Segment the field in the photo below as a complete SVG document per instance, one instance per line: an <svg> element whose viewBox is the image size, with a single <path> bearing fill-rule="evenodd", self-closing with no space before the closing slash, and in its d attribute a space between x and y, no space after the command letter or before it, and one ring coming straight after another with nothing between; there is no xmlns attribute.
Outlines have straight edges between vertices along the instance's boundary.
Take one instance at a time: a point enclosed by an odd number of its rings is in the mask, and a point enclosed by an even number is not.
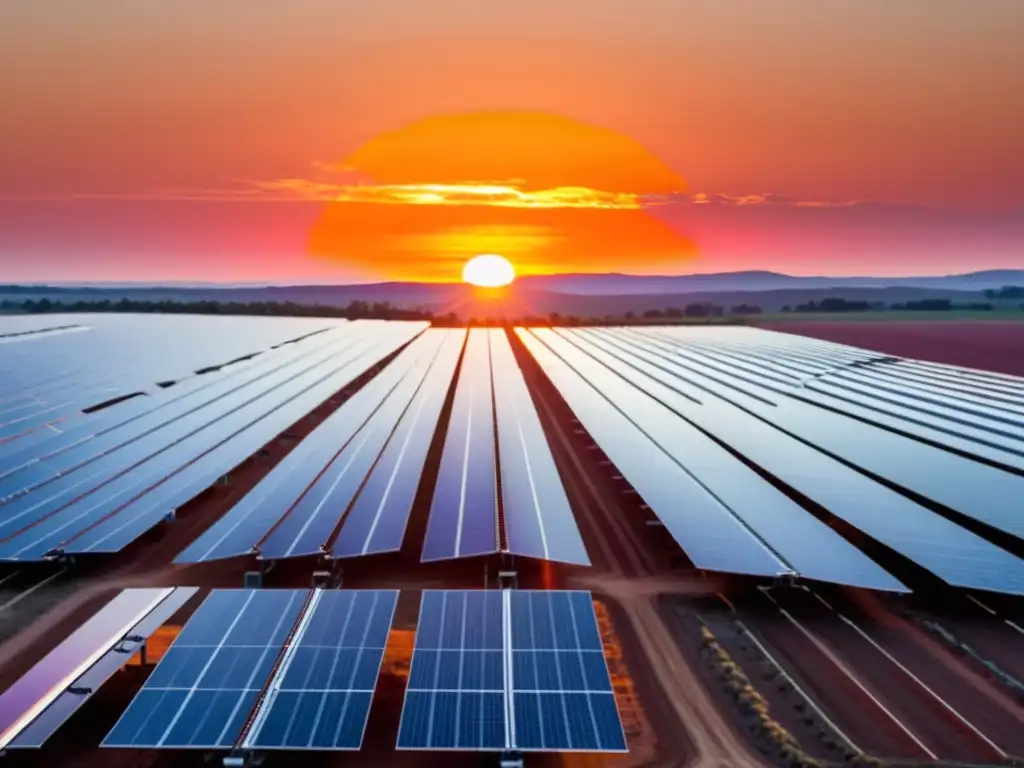
<svg viewBox="0 0 1024 768"><path fill-rule="evenodd" d="M810 318L785 322L766 323L762 327L870 349L889 354L993 371L1024 377L1024 324L1016 320L994 320L979 318L964 322L937 317L920 321L890 321L876 313L870 313L861 320L843 321Z"/></svg>
<svg viewBox="0 0 1024 768"><path fill-rule="evenodd" d="M415 324L231 318L92 318L74 333L77 319L19 319L0 355L9 382L0 393L0 692L16 683L124 588L197 586L201 592L150 634L144 655L125 659L39 748L11 748L4 759L15 766L196 766L230 755L267 765L482 765L517 749L396 750L412 672L424 590L588 591L628 755L550 748L524 754L529 766L998 765L1024 755L1024 532L1014 500L1024 492L1019 413L1024 413L1024 380L982 372L902 360L880 363L869 350L939 362L1024 357L1024 343L1009 324L993 324L982 342L971 324L780 323L781 334L755 328L431 329ZM99 747L155 670L211 589L242 587L247 574L260 574L263 590L309 588L314 578L329 592L399 590L361 742L354 751L249 749L232 738L217 748ZM262 685L265 697L304 630L300 621ZM16 728L19 703L0 695L0 742ZM201 323L205 345L182 345L180 323ZM566 721L597 718L556 692ZM359 527L361 509L377 510L369 534ZM221 322L250 323L243 338ZM518 680L520 657L510 651L510 674ZM362 554L335 560L354 541ZM309 668L308 691L323 688ZM470 548L481 534L494 548ZM57 493L76 478L73 497Z"/></svg>

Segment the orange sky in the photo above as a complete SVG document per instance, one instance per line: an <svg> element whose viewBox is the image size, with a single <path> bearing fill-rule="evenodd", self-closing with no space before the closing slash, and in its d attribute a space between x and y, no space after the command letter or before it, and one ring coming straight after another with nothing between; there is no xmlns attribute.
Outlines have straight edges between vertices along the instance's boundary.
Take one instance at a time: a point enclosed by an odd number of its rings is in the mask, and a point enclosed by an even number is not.
<svg viewBox="0 0 1024 768"><path fill-rule="evenodd" d="M560 259L601 269L710 272L750 268L822 273L943 271L1019 264L1024 224L1024 159L1019 136L1024 119L1024 4L1018 0L686 0L528 0L499 4L458 0L218 1L51 0L0 3L0 280L68 279L369 280L395 271L374 269L380 247L393 267L424 248L436 262L452 261L431 244L519 231L510 248L546 241L542 249L530 249L529 269ZM322 194L349 183L324 167L361 156L378 186L508 181L496 178L464 179L463 174L504 175L551 189L563 175L571 186L628 194L643 193L627 155L684 181L689 198L656 211L489 207L475 219L465 207L428 205L380 220L394 204L310 201L281 186L281 179L314 182ZM405 133L424 118L497 112L539 112L608 131L604 146L591 132L550 142L502 128L437 143ZM419 156L406 163L390 144L394 137L421 148ZM414 225L419 241L386 241Z"/></svg>
<svg viewBox="0 0 1024 768"><path fill-rule="evenodd" d="M466 260L480 253L501 253L513 262L519 274L618 270L628 263L634 271L661 271L683 268L695 253L693 243L648 211L655 195L659 201L687 192L684 180L635 141L619 134L562 117L530 112L494 111L426 118L372 139L338 164L338 175L348 177L345 184L296 179L261 185L268 189L327 201L310 234L310 253L389 280L457 281Z"/></svg>

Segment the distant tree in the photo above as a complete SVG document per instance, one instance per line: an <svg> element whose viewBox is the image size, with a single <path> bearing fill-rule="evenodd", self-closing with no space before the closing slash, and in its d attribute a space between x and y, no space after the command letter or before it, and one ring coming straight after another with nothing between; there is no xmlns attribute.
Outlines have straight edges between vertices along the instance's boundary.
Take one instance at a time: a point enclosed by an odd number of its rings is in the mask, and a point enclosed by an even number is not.
<svg viewBox="0 0 1024 768"><path fill-rule="evenodd" d="M784 313L790 313L793 311L791 306L789 305L784 305L780 310Z"/></svg>
<svg viewBox="0 0 1024 768"><path fill-rule="evenodd" d="M741 304L731 307L730 314L743 316L746 315L754 315L762 313L762 308L757 305L743 303Z"/></svg>
<svg viewBox="0 0 1024 768"><path fill-rule="evenodd" d="M683 310L675 307L669 307L664 312L664 317L672 319L681 319L684 315Z"/></svg>
<svg viewBox="0 0 1024 768"><path fill-rule="evenodd" d="M907 301L905 307L907 311L949 311L953 309L952 300L936 298L934 299L924 299L916 301Z"/></svg>
<svg viewBox="0 0 1024 768"><path fill-rule="evenodd" d="M643 317L650 319L663 317L662 311L657 309L650 309L643 312Z"/></svg>

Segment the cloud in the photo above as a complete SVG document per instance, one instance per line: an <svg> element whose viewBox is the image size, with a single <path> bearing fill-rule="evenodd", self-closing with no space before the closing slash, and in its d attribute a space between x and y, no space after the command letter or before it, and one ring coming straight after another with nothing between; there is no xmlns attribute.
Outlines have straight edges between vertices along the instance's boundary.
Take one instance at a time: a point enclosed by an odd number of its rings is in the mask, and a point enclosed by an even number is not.
<svg viewBox="0 0 1024 768"><path fill-rule="evenodd" d="M696 194L678 196L677 201L700 205L764 206L779 206L809 208L843 208L881 204L871 200L825 201L814 201L802 200L793 196L775 193L762 193L739 195L735 195L724 193L694 193Z"/></svg>
<svg viewBox="0 0 1024 768"><path fill-rule="evenodd" d="M642 207L641 199L637 194L605 191L581 186L565 186L535 190L526 190L511 181L498 183L465 182L453 184L364 184L344 185L298 178L253 182L255 187L273 195L289 195L299 199L335 203L354 203L406 205L453 206L477 206L523 208L552 208L637 209Z"/></svg>

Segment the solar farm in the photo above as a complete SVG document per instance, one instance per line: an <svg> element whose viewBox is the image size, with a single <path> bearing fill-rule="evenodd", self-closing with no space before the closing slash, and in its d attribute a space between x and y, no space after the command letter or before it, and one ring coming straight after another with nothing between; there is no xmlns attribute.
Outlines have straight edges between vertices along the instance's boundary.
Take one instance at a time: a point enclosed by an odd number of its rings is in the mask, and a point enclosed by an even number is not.
<svg viewBox="0 0 1024 768"><path fill-rule="evenodd" d="M703 759L720 765L1019 764L1024 742L1024 379L745 326L439 328L424 322L170 315L0 317L0 759L14 766L316 765L683 765Z"/></svg>

